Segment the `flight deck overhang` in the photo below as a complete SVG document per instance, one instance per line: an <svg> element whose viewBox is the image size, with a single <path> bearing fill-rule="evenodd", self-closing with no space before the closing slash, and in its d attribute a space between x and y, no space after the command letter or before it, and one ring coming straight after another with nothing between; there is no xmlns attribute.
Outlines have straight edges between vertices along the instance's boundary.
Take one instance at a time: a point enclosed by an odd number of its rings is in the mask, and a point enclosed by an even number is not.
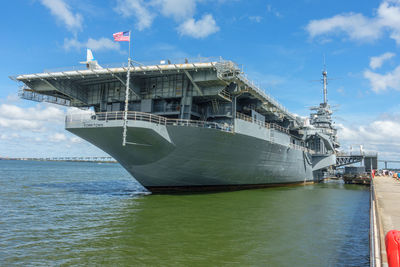
<svg viewBox="0 0 400 267"><path fill-rule="evenodd" d="M188 79L196 92L195 96L200 97L220 95L221 90L229 87L231 83L236 84L236 89L232 92L232 96L243 94L255 99L259 102L260 113L276 117L277 121L289 120L294 127L301 127L302 123L299 117L289 112L286 108L245 76L235 62L220 59L219 61L176 64L136 65L130 67L131 81L129 87L136 100L141 100L140 90L135 89L135 79L140 78L165 77L171 75L182 75ZM71 68L67 70L46 71L42 73L26 74L13 77L14 80L25 84L22 91L27 90L28 93L42 94L48 97L57 97L69 101L72 106L78 106L82 107L92 105L89 99L88 93L89 87L114 82L120 84L121 88L126 86L126 75L129 67L120 65L119 67L89 68L82 66L78 68Z"/></svg>
<svg viewBox="0 0 400 267"><path fill-rule="evenodd" d="M48 72L32 74L19 75L15 77L16 80L23 81L29 81L39 79L74 79L91 78L95 79L95 77L100 78L106 76L110 76L117 74L126 74L128 70L128 67L120 67L116 68L87 69L66 71L52 72ZM197 63L175 64L162 65L142 66L132 66L129 71L133 74L137 73L142 74L151 73L158 72L156 73L171 72L177 72L185 70L192 70L196 71L200 69L215 69L217 62L211 62L207 63Z"/></svg>

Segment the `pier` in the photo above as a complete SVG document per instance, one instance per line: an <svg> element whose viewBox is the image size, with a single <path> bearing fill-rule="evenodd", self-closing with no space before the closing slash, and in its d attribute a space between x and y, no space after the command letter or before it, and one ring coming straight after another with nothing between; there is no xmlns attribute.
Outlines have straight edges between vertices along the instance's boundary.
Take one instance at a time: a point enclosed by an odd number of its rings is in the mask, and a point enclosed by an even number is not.
<svg viewBox="0 0 400 267"><path fill-rule="evenodd" d="M18 158L0 157L0 160L13 160L34 161L53 161L74 162L93 162L112 163L116 163L115 159L111 157L49 157L23 158Z"/></svg>
<svg viewBox="0 0 400 267"><path fill-rule="evenodd" d="M390 230L400 230L400 207L399 203L400 199L400 181L390 176L376 176L373 180L371 188L371 262L371 266L388 266L387 253L386 254L385 237Z"/></svg>

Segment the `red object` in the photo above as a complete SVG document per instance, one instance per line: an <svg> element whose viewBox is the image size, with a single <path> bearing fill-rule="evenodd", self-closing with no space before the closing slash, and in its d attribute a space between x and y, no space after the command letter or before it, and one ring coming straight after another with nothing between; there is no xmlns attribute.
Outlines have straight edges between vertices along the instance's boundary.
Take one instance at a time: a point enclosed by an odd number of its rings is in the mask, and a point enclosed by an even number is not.
<svg viewBox="0 0 400 267"><path fill-rule="evenodd" d="M372 178L376 177L375 176L375 170L373 168L372 173Z"/></svg>
<svg viewBox="0 0 400 267"><path fill-rule="evenodd" d="M114 41L130 41L130 31L127 31L123 32L118 32L113 34Z"/></svg>
<svg viewBox="0 0 400 267"><path fill-rule="evenodd" d="M388 263L389 267L400 267L400 231L394 230L390 230L386 235L385 240L386 248Z"/></svg>

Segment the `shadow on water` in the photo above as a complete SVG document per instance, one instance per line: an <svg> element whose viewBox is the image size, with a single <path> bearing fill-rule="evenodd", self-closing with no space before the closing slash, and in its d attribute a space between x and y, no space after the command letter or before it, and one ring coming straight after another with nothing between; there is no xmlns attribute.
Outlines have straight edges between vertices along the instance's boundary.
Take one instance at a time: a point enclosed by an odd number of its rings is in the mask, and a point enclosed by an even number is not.
<svg viewBox="0 0 400 267"><path fill-rule="evenodd" d="M233 192L237 191L258 190L276 189L277 191L280 188L284 190L294 187L303 187L311 184L297 183L294 184L275 184L251 186L242 186L238 185L226 186L212 186L202 187L204 186L186 187L180 188L174 187L161 190L157 189L157 191L153 192L152 191L152 195L169 195L173 196L180 195L190 195L215 194Z"/></svg>

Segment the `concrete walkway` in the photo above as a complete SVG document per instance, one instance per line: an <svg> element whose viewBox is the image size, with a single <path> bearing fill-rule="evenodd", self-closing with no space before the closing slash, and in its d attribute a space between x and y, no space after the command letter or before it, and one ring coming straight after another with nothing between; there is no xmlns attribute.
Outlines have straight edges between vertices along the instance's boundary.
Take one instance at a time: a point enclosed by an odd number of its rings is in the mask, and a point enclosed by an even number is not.
<svg viewBox="0 0 400 267"><path fill-rule="evenodd" d="M378 176L374 178L374 187L376 203L376 209L378 225L379 229L380 237L381 258L383 266L387 266L387 258L385 244L385 237L387 232L391 230L400 230L400 181L395 179L390 176Z"/></svg>

